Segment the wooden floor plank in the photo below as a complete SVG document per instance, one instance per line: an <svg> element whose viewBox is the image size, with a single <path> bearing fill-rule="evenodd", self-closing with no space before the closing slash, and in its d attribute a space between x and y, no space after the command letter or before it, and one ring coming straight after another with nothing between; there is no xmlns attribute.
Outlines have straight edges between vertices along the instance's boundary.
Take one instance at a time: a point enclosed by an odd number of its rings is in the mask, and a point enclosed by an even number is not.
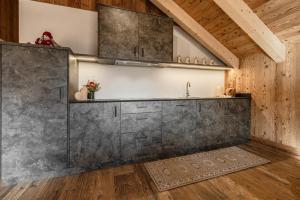
<svg viewBox="0 0 300 200"><path fill-rule="evenodd" d="M272 161L271 163L264 165L204 181L163 192L158 192L154 184L142 163L91 171L77 175L57 178L12 186L5 186L0 183L0 199L39 200L120 200L191 200L246 199L253 200L276 199L295 200L300 199L300 160L290 156L286 153L258 143L252 142L246 145L240 145L243 149L256 154Z"/></svg>

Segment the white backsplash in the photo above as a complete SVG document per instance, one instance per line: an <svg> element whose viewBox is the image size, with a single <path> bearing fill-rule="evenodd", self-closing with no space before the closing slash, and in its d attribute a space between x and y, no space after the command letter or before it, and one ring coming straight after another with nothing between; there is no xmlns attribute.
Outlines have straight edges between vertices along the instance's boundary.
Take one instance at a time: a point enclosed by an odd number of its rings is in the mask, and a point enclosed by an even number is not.
<svg viewBox="0 0 300 200"><path fill-rule="evenodd" d="M217 86L224 86L224 71L215 71L187 69L163 68L155 68L133 67L121 66L101 65L93 63L80 63L79 68L79 80L80 86L86 84L87 80L95 80L100 82L102 89L94 95L98 98L149 98L172 97L176 98L185 96L185 89L187 80L191 82L190 95L197 97L211 97L216 95L216 90Z"/></svg>

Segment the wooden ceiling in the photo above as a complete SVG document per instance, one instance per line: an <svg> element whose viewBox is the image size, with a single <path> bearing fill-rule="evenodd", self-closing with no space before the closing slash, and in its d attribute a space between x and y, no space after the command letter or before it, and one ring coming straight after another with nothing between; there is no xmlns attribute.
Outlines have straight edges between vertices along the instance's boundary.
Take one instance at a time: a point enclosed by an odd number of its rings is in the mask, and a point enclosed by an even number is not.
<svg viewBox="0 0 300 200"><path fill-rule="evenodd" d="M234 22L211 0L173 0L184 10L226 47L238 57L242 57L261 50L243 30ZM244 0L249 6L270 29L274 33L282 40L296 40L300 39L300 0ZM96 4L99 3L129 9L136 11L162 15L164 14L158 9L148 0L37 0L37 1L55 4L72 7L90 10L96 10Z"/></svg>
<svg viewBox="0 0 300 200"><path fill-rule="evenodd" d="M243 30L237 25L211 0L175 0L175 2L194 18L196 21L206 29L218 40L238 57L242 57L261 50ZM244 0L249 6L270 29L274 33L282 39L286 39L292 37L297 37L300 33L300 0Z"/></svg>

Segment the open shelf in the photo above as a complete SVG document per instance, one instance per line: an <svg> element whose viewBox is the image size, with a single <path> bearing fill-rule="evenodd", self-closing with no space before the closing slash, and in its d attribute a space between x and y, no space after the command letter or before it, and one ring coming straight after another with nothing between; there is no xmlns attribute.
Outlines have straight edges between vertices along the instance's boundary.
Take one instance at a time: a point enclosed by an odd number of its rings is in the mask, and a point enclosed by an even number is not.
<svg viewBox="0 0 300 200"><path fill-rule="evenodd" d="M174 63L176 62L170 63L166 63L148 62L136 61L128 60L112 59L108 59L100 58L96 56L92 55L74 54L74 57L80 62L87 62L103 64L110 65L124 66L143 67L147 67L168 68L176 68L193 69L214 70L220 70L224 71L225 70L230 70L234 68L226 66L218 65L208 65L196 64Z"/></svg>

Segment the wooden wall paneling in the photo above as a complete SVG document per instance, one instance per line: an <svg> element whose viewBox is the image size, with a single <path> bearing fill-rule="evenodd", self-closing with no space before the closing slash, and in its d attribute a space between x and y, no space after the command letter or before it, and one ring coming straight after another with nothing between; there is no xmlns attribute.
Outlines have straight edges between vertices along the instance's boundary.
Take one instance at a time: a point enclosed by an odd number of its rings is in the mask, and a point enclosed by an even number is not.
<svg viewBox="0 0 300 200"><path fill-rule="evenodd" d="M299 149L300 145L300 110L300 42L294 45L296 45L296 51L295 56L296 54L296 81L295 86L296 84L295 91L295 101L296 109L295 107L296 113L296 126L297 142L297 146Z"/></svg>
<svg viewBox="0 0 300 200"><path fill-rule="evenodd" d="M275 87L276 63L271 59L263 53L258 53L242 58L240 62L240 69L236 70L236 73L228 74L226 79L236 83L230 83L236 86L237 92L251 93L252 97L251 124L251 134L256 137L266 139L271 141L275 141L275 114L274 116L275 108ZM228 76L232 76L233 74L234 78L228 77Z"/></svg>
<svg viewBox="0 0 300 200"><path fill-rule="evenodd" d="M17 0L0 0L0 38L1 38L6 41L13 42L18 42L19 40L19 1Z"/></svg>
<svg viewBox="0 0 300 200"><path fill-rule="evenodd" d="M263 54L255 54L249 58L245 58L246 60L245 64L251 66L250 71L251 69L250 82L250 87L247 85L245 86L250 88L250 89L253 94L253 102L254 108L252 111L252 118L256 119L255 124L253 127L253 135L268 140L275 141L275 118L274 114L275 108L275 90L274 86L275 82L276 64L268 57Z"/></svg>
<svg viewBox="0 0 300 200"><path fill-rule="evenodd" d="M243 57L240 62L240 69L236 70L234 72L227 72L226 77L226 87L235 85L237 92L244 92L252 94L252 113L251 134L257 139L264 141L272 141L276 146L284 148L289 147L298 149L300 151L300 81L300 43L297 44L289 42L287 45L287 58L286 62L278 64L271 60L268 56L263 53L257 53Z"/></svg>
<svg viewBox="0 0 300 200"><path fill-rule="evenodd" d="M292 146L296 147L297 143L296 132L296 112L295 108L296 108L295 102L296 98L295 99L296 75L296 50L294 44L287 44L287 58L286 62L277 65L276 84L276 109L275 113L276 119L276 135L276 142L282 144L288 144Z"/></svg>

